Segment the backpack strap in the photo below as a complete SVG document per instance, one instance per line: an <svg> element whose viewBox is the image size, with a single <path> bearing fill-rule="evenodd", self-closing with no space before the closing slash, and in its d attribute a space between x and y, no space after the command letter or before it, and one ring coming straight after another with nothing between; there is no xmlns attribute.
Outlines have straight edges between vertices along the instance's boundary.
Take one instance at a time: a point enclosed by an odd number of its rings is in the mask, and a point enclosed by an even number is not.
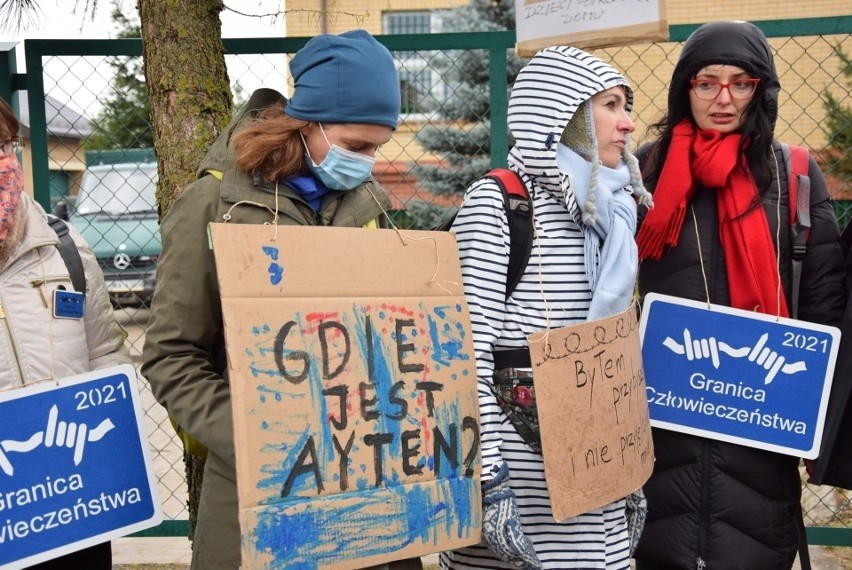
<svg viewBox="0 0 852 570"><path fill-rule="evenodd" d="M496 182L503 193L510 233L510 257L507 271L506 300L510 297L520 280L528 264L532 248L534 230L532 212L532 200L527 188L519 174L509 169L495 167L485 175ZM493 353L495 370L506 368L527 368L531 366L528 349L511 350L497 351Z"/></svg>
<svg viewBox="0 0 852 570"><path fill-rule="evenodd" d="M792 289L791 293L792 303L791 317L795 319L798 314L799 295L803 260L807 251L807 242L811 228L810 211L809 153L805 148L781 143L782 156L787 167L789 209L792 243Z"/></svg>
<svg viewBox="0 0 852 570"><path fill-rule="evenodd" d="M48 215L48 223L59 239L59 244L56 246L67 268L73 286L76 292L86 293L86 281L83 263L78 250L76 244L70 234L66 222L56 216Z"/></svg>
<svg viewBox="0 0 852 570"><path fill-rule="evenodd" d="M508 266L505 298L508 299L514 291L524 272L531 254L534 229L532 213L532 199L524 182L518 173L506 168L494 168L483 176L492 180L497 184L501 191L508 222L510 237L510 253ZM496 369L511 367L519 368L530 367L529 352L525 349L494 352L495 364ZM455 218L453 214L432 229L438 231L450 231ZM504 361L507 356L512 361Z"/></svg>
<svg viewBox="0 0 852 570"><path fill-rule="evenodd" d="M495 168L487 173L486 177L495 181L500 188L503 195L509 227L510 239L510 255L507 273L506 294L506 300L510 297L520 280L528 263L531 254L533 233L532 218L532 201L526 186L520 176L514 171L503 168Z"/></svg>

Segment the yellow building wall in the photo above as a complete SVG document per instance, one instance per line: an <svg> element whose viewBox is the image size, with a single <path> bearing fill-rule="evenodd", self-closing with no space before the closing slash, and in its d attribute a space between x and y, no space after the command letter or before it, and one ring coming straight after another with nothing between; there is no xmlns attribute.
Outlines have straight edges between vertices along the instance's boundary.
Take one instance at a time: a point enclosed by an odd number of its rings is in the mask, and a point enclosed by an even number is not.
<svg viewBox="0 0 852 570"><path fill-rule="evenodd" d="M839 98L848 97L848 90L840 72L840 62L832 53L832 46L840 45L847 54L852 54L852 37L844 36L776 38L769 40L776 52L776 64L781 80L780 111L775 133L778 139L793 144L801 144L818 150L825 145L826 139L822 124L824 117L822 94L828 90ZM285 4L288 12L285 22L287 36L312 36L323 32L322 4L326 6L324 30L328 33L339 33L359 26L375 34L382 34L382 12L449 8L468 4L467 0L360 0L337 2L330 0L287 0ZM634 87L636 99L634 117L638 126L633 141L638 143L649 138L648 125L660 118L666 105L668 82L680 51L680 45L672 43L634 45L591 51L624 72ZM668 0L665 4L669 25L701 23L720 19L765 20L795 19L852 15L852 2L848 0L821 0L816 2L757 0L717 0L713 2L690 0ZM390 143L383 147L382 155L386 161L429 161L437 158L426 154L413 137L420 126L416 124L402 124Z"/></svg>
<svg viewBox="0 0 852 570"><path fill-rule="evenodd" d="M382 34L382 12L388 11L436 10L467 5L469 0L347 0L343 1L327 0L285 0L285 9L287 13L285 20L285 28L287 37L312 36L322 33L338 34L356 28L364 29L375 35Z"/></svg>
<svg viewBox="0 0 852 570"><path fill-rule="evenodd" d="M847 0L820 0L809 2L786 0L716 0L711 2L699 0L667 0L667 12L670 24L700 23L716 20L729 19L752 20L776 20L848 15L852 12L852 4Z"/></svg>
<svg viewBox="0 0 852 570"><path fill-rule="evenodd" d="M81 145L81 139L56 139L50 136L48 143L49 166L51 171L64 171L68 178L68 188L69 196L76 196L78 193L83 173L86 169L85 162L85 152Z"/></svg>
<svg viewBox="0 0 852 570"><path fill-rule="evenodd" d="M841 61L833 54L833 46L840 45L846 54L852 54L852 35L839 36L775 38L769 40L775 54L775 62L782 88L779 98L779 116L775 132L777 139L793 144L802 144L818 150L826 143L826 135L821 124L824 118L823 93L830 92L840 100L849 95L840 69ZM634 118L637 124L636 138L639 142L651 135L646 131L649 124L661 118L666 106L669 80L681 50L680 44L662 43L650 45L638 45L590 51L621 70L634 88L635 106Z"/></svg>
<svg viewBox="0 0 852 570"><path fill-rule="evenodd" d="M85 153L80 139L59 139L52 137L48 137L48 164L50 172L64 171L68 177L68 188L69 196L75 196L78 192L85 166ZM24 190L29 196L34 197L34 188L32 178L32 158L30 140L25 138L21 158L24 174Z"/></svg>
<svg viewBox="0 0 852 570"><path fill-rule="evenodd" d="M818 150L826 144L826 136L821 124L825 116L822 94L829 90L837 98L848 96L847 86L841 75L839 59L833 54L833 46L841 46L847 55L852 53L852 38L848 35L836 36L783 38L769 39L775 53L775 62L782 88L779 98L779 116L775 132L777 139L793 144L801 144ZM669 25L702 23L717 20L789 20L852 15L852 3L848 0L820 0L815 2L758 0L718 0L711 2L688 0L668 0L666 8ZM664 43L652 45L642 45L593 51L600 57L609 61L625 73L637 91L637 135L639 140L649 137L646 125L659 119L665 108L668 82L680 51L680 45Z"/></svg>
<svg viewBox="0 0 852 570"><path fill-rule="evenodd" d="M303 36L312 36L323 32L322 23L326 24L325 33L339 33L355 28L363 28L375 34L381 33L381 16L383 11L442 9L466 5L468 0L285 0L285 28L288 37ZM762 20L777 20L852 15L852 3L848 0L819 0L815 2L804 2L800 0L717 0L713 1L691 0L666 0L666 10L670 24L700 23L723 19Z"/></svg>

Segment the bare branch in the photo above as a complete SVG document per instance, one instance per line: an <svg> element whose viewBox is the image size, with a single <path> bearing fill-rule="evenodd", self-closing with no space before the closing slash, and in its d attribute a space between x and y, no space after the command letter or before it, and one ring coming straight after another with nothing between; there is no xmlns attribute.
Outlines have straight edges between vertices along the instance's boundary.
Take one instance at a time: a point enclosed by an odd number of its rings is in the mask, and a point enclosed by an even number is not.
<svg viewBox="0 0 852 570"><path fill-rule="evenodd" d="M87 17L94 22L95 14L98 4L98 0L76 0L74 12L76 14L78 9L83 2L83 13L84 19Z"/></svg>
<svg viewBox="0 0 852 570"><path fill-rule="evenodd" d="M35 0L0 0L0 31L9 32L19 32L26 31L37 25L39 20L43 17L43 13L39 7Z"/></svg>
<svg viewBox="0 0 852 570"><path fill-rule="evenodd" d="M224 3L223 9L231 12L241 16L261 18L266 17L272 17L276 18L281 17L286 15L287 10L280 10L272 12L258 14L254 13L249 13L240 11L229 6Z"/></svg>
<svg viewBox="0 0 852 570"><path fill-rule="evenodd" d="M332 2L332 8L325 10L303 9L278 10L271 12L257 14L244 12L223 4L223 9L238 15L246 17L262 18L269 17L276 21L291 14L302 13L306 13L310 15L310 20L314 23L318 23L323 19L333 23L341 16L352 18L358 26L362 25L364 21L370 17L369 9L362 13L358 13L338 10L335 9L336 2Z"/></svg>

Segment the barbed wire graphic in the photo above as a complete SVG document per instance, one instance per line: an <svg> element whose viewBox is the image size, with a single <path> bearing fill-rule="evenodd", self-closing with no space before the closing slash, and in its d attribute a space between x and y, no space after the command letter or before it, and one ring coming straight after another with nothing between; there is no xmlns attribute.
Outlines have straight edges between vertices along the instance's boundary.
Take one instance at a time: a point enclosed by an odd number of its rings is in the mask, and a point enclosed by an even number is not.
<svg viewBox="0 0 852 570"><path fill-rule="evenodd" d="M783 355L779 354L765 345L769 337L769 333L764 333L752 347L747 346L736 348L713 337L701 339L693 339L689 329L685 328L683 334L683 345L669 336L661 343L677 355L685 355L689 361L710 358L714 368L718 369L720 365L719 353L723 353L734 358L746 358L767 370L764 382L765 386L770 384L779 372L790 375L807 370L806 362L802 361L788 363Z"/></svg>
<svg viewBox="0 0 852 570"><path fill-rule="evenodd" d="M99 441L116 426L107 418L91 429L84 423L58 421L59 414L57 405L53 405L49 412L45 429L36 432L26 440L21 441L8 439L0 441L0 470L10 476L14 476L14 468L9 459L8 453L26 453L32 451L41 445L48 448L55 447L74 448L74 465L79 465L82 461L86 443Z"/></svg>

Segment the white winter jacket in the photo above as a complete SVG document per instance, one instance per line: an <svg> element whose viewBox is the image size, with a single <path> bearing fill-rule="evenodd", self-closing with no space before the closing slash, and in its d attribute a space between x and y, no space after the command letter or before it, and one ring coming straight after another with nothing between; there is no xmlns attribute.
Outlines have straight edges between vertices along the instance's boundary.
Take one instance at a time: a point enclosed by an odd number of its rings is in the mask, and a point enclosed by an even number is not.
<svg viewBox="0 0 852 570"><path fill-rule="evenodd" d="M76 230L69 225L70 233L78 247L84 265L87 291L82 319L53 318L53 292L61 285L68 290L73 290L68 270L56 246L60 240L48 224L44 209L25 194L21 194L13 227L6 241L1 243L8 257L4 262L0 256L0 391L28 384L62 378L132 361L125 345L126 333L116 321L105 286L102 272L91 249Z"/></svg>

